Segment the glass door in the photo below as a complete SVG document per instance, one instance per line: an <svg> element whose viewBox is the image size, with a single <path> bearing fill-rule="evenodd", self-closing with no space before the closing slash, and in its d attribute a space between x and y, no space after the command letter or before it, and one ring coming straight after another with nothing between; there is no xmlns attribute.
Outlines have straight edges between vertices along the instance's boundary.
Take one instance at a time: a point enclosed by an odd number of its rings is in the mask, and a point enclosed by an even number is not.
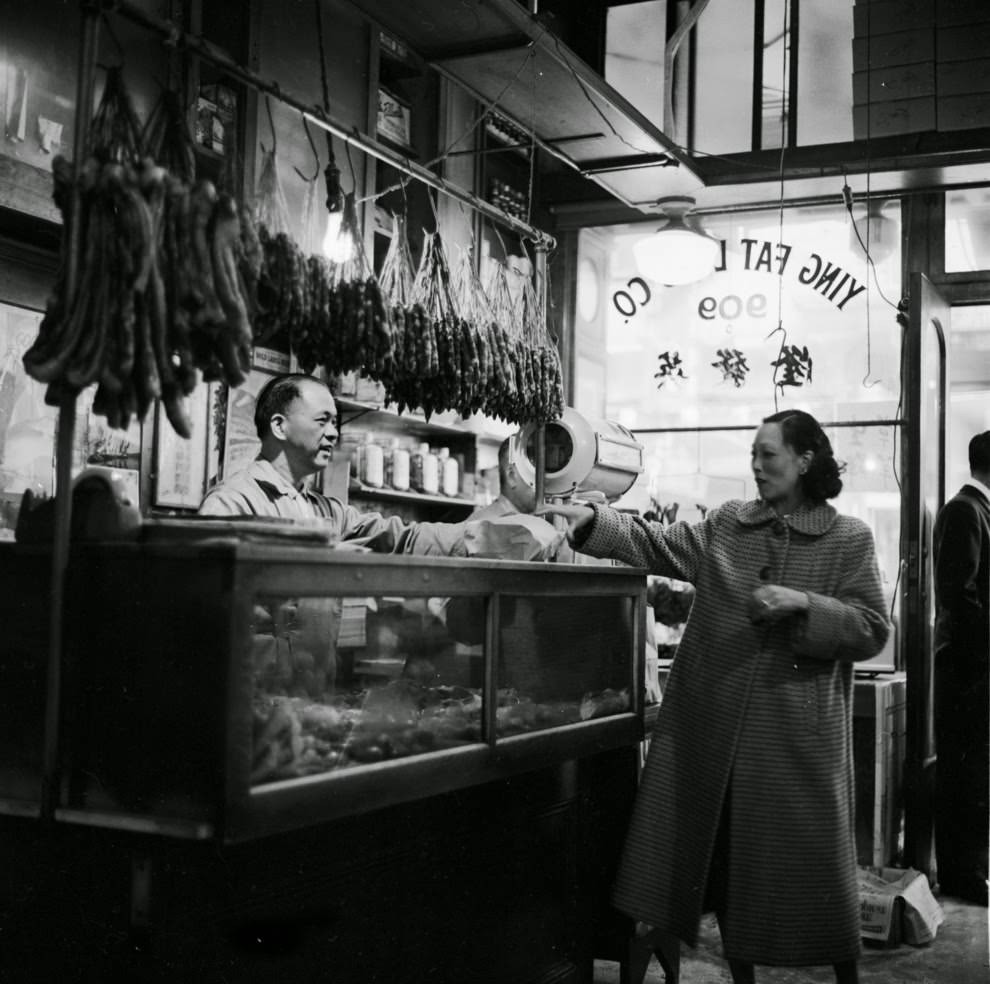
<svg viewBox="0 0 990 984"><path fill-rule="evenodd" d="M933 523L945 497L945 455L946 393L948 370L949 305L922 273L911 273L909 290L910 304L907 337L905 341L907 421L905 457L904 562L906 566L903 591L903 654L907 685L907 715L905 781L905 863L932 877L934 871L932 810L935 760L933 725L933 653L934 599L931 564Z"/></svg>
<svg viewBox="0 0 990 984"><path fill-rule="evenodd" d="M946 442L946 496L951 497L969 479L968 444L973 435L990 430L990 303L968 304L962 305L953 304L951 332L949 336L949 364Z"/></svg>

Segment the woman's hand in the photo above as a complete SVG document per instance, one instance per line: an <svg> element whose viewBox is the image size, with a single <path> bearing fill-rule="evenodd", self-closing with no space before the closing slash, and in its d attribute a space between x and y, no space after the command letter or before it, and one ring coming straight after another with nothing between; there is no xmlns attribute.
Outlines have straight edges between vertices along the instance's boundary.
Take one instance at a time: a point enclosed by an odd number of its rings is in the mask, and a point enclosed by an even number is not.
<svg viewBox="0 0 990 984"><path fill-rule="evenodd" d="M592 521L594 517L594 510L591 506L576 504L548 504L538 507L535 511L536 515L544 517L561 516L568 522L567 535L569 539L574 537L575 533Z"/></svg>
<svg viewBox="0 0 990 984"><path fill-rule="evenodd" d="M750 620L755 623L776 623L792 615L806 612L808 608L808 597L806 593L778 585L766 584L755 589L750 598L749 609Z"/></svg>

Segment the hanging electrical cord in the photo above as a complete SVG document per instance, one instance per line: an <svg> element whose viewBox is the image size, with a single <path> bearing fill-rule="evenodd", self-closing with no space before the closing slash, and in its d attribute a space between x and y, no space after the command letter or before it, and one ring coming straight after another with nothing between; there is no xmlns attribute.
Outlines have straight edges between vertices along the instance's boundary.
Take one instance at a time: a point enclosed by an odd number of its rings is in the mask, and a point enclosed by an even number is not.
<svg viewBox="0 0 990 984"><path fill-rule="evenodd" d="M867 229L865 242L860 232L853 213L853 195L844 172L844 185L842 191L843 202L847 211L857 240L866 257L868 272L866 280L866 347L867 351L866 372L861 383L865 388L870 388L880 382L880 378L869 382L872 371L872 343L870 297L870 282L869 271L872 271L873 279L878 293L888 304L892 303L884 295L878 280L875 265L870 250L871 223L867 211ZM867 172L867 184L866 201L869 202L869 172Z"/></svg>
<svg viewBox="0 0 990 984"><path fill-rule="evenodd" d="M878 295L891 307L897 310L899 305L889 299L883 291L878 279L875 263L870 253L868 241L864 241L857 225L853 219L853 229L858 241L865 254ZM842 190L843 202L852 220L853 218L852 209L854 201L852 192L848 184L844 168L843 175L845 183ZM869 197L869 174L867 174L867 198ZM869 237L869 223L867 229Z"/></svg>
<svg viewBox="0 0 990 984"><path fill-rule="evenodd" d="M302 123L309 145L314 157L314 172L310 177L294 164L293 169L303 182L306 188L302 213L302 230L301 245L305 253L314 254L320 251L322 233L319 228L320 211L318 207L318 183L321 173L321 160L306 116L302 115Z"/></svg>
<svg viewBox="0 0 990 984"><path fill-rule="evenodd" d="M517 70L492 101L482 109L473 122L435 157L427 161L424 166L429 169L444 163L455 151L457 147L465 141L494 113L500 111L502 102L507 93L520 79L524 70L535 57L536 47L547 27L543 27L540 34L528 43L526 56L521 62ZM411 178L406 176L399 181L381 190L357 200L359 204L368 201L374 201L400 189L404 192ZM535 130L530 137L535 143Z"/></svg>
<svg viewBox="0 0 990 984"><path fill-rule="evenodd" d="M335 158L332 134L327 130L326 135L328 154L328 162L324 171L327 190L326 207L328 214L342 213L344 201L340 183L340 171ZM330 117L330 99L325 50L321 0L314 0L322 94L322 106L325 116Z"/></svg>
<svg viewBox="0 0 990 984"><path fill-rule="evenodd" d="M616 128L592 97L584 82L570 64L561 48L561 41L554 35L550 35L557 51L559 61L567 67L569 72L580 88L586 100L600 117L613 135L625 145L640 155L651 156L654 152L641 149L625 138ZM670 166L675 166L678 162L671 157L669 161ZM668 166L666 163L660 166Z"/></svg>
<svg viewBox="0 0 990 984"><path fill-rule="evenodd" d="M537 97L536 84L537 74L534 70L531 74L530 112L530 124L529 131L530 137L526 219L527 223L532 223L532 215L534 194L536 150L536 126L535 122L536 102Z"/></svg>
<svg viewBox="0 0 990 984"><path fill-rule="evenodd" d="M787 336L782 320L783 298L783 272L778 270L777 304L778 322L776 328L766 336L767 340L779 333L781 337L777 357L773 365L772 381L775 413L778 409L778 395L780 388L777 382L779 372L783 363ZM789 136L787 125L788 108L786 97L781 102L781 142L778 167L779 185L778 218L778 242L783 242L785 187L785 159L786 147ZM788 23L789 3L785 0L783 7L783 16L782 41L783 47L781 93L787 93L787 87L789 51Z"/></svg>

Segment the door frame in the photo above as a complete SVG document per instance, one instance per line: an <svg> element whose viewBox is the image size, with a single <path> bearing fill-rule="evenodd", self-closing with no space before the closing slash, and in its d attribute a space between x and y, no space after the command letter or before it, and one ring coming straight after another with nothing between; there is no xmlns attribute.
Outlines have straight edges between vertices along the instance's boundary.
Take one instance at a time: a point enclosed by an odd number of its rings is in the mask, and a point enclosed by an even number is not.
<svg viewBox="0 0 990 984"><path fill-rule="evenodd" d="M904 863L935 879L933 826L934 774L936 763L933 728L933 630L934 612L931 535L935 517L945 500L946 432L950 303L923 273L912 272L909 276L909 308L904 343L906 410L905 448L903 457L904 489L903 533L905 574L902 598L902 662L906 675L906 725L904 773L905 813ZM933 474L927 458L937 437L937 458ZM935 395L928 393L934 369ZM936 366L926 365L934 355Z"/></svg>

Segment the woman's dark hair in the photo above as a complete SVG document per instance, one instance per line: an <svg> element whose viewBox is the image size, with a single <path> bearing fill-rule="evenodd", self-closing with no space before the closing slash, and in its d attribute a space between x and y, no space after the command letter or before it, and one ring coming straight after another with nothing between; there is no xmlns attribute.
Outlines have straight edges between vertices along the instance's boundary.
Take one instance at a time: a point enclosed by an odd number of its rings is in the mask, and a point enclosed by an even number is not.
<svg viewBox="0 0 990 984"><path fill-rule="evenodd" d="M798 454L813 453L808 469L800 478L805 495L811 500L820 502L835 497L841 492L843 485L840 475L846 464L836 461L830 441L819 423L811 414L798 410L787 410L778 412L763 419L763 423L777 423L780 427L784 443Z"/></svg>
<svg viewBox="0 0 990 984"><path fill-rule="evenodd" d="M313 377L303 373L290 373L274 377L265 384L256 396L254 421L258 437L264 439L270 431L270 421L275 414L285 414L293 401L301 396L301 385L303 381L320 382Z"/></svg>

